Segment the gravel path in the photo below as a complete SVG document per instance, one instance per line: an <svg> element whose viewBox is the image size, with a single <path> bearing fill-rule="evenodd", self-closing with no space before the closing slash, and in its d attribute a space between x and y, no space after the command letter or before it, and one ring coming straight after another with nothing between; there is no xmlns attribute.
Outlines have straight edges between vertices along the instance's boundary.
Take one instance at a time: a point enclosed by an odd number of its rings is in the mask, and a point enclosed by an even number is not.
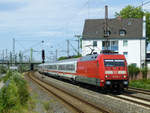
<svg viewBox="0 0 150 113"><path fill-rule="evenodd" d="M48 109L47 113L70 113L72 112L68 111L69 110L65 108L64 105L63 105L56 100L56 98L55 98L52 96L51 96L44 91L42 90L44 89L40 89L39 86L38 86L26 77L27 80L29 84L31 90L31 94L32 98L36 101L36 105L34 111L37 113L46 113L46 109ZM45 105L46 107L43 106Z"/></svg>

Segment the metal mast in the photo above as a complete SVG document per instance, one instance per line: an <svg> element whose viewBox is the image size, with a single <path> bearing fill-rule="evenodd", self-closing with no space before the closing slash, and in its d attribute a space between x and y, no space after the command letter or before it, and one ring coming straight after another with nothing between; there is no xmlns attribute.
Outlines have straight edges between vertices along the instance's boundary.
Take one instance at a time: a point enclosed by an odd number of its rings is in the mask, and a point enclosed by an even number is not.
<svg viewBox="0 0 150 113"><path fill-rule="evenodd" d="M13 37L13 61L15 64L15 39Z"/></svg>
<svg viewBox="0 0 150 113"><path fill-rule="evenodd" d="M70 53L69 48L69 43L70 43L68 39L67 42L67 55L69 58L69 51Z"/></svg>

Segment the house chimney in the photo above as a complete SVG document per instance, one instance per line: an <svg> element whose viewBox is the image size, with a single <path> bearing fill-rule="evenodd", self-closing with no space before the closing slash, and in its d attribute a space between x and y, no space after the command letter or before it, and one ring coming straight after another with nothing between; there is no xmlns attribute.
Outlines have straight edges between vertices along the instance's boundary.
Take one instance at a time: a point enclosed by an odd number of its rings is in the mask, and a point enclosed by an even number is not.
<svg viewBox="0 0 150 113"><path fill-rule="evenodd" d="M146 37L146 16L143 16L143 37Z"/></svg>
<svg viewBox="0 0 150 113"><path fill-rule="evenodd" d="M104 33L104 37L106 37L107 39L108 35L107 32L108 34L108 6L106 4L105 9L105 22Z"/></svg>
<svg viewBox="0 0 150 113"><path fill-rule="evenodd" d="M105 9L105 19L108 19L108 6L106 4Z"/></svg>

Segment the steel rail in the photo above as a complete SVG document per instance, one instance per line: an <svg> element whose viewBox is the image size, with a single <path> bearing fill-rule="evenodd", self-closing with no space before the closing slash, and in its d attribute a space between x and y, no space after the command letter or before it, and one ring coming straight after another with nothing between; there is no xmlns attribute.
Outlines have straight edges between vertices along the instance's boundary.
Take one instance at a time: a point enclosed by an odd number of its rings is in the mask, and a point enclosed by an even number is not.
<svg viewBox="0 0 150 113"><path fill-rule="evenodd" d="M150 95L150 90L146 89L138 88L130 87L127 89L132 89L141 91L148 92L149 92Z"/></svg>
<svg viewBox="0 0 150 113"><path fill-rule="evenodd" d="M148 90L141 89L137 88L133 88L129 87L127 91L136 92L136 93L140 93L148 95L150 95L150 91Z"/></svg>
<svg viewBox="0 0 150 113"><path fill-rule="evenodd" d="M148 99L140 97L133 95L127 94L123 94L123 95L134 98L139 99L145 101L150 102L150 99Z"/></svg>
<svg viewBox="0 0 150 113"><path fill-rule="evenodd" d="M61 95L55 93L48 89L47 87L48 86L55 88L55 90L58 90L75 99L79 101L79 103L85 104L86 105L90 107L92 107L92 109L96 109L95 110L103 113L112 113L109 111L107 111L99 107L95 106L92 104L88 102L83 99L80 99L80 98L70 94L70 93L67 92L61 89L56 87L56 86L49 84L45 82L43 83L44 82L40 80L36 78L36 80L34 76L34 79L32 75L32 77L30 76L29 75L30 79L31 79L43 88L54 95L59 99L63 101L69 106L70 106L75 110L80 113L84 113L86 112L82 110L76 106L64 99L63 100L63 96L62 98ZM46 84L47 86L45 86Z"/></svg>
<svg viewBox="0 0 150 113"><path fill-rule="evenodd" d="M115 98L116 98L130 102L140 105L142 105L142 106L150 108L150 105L140 102L136 101L137 100L132 100L128 98L122 97L118 95L113 95L109 94L109 96L111 96ZM136 97L137 98L130 96L125 95L128 97L132 97L134 99L139 99L140 101L140 99ZM142 101L143 101L143 100L142 99ZM144 99L144 101L145 101L145 100ZM147 101L146 100L146 102L147 102ZM148 100L148 102L149 102L149 101Z"/></svg>

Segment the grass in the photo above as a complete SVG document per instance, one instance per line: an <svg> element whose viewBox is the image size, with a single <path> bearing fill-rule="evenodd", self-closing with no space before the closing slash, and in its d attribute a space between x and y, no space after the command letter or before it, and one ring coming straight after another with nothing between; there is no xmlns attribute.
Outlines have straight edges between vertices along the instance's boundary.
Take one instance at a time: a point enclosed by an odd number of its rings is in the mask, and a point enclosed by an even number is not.
<svg viewBox="0 0 150 113"><path fill-rule="evenodd" d="M137 88L141 88L150 90L150 79L146 80L142 79L144 80L134 80L130 82L129 86Z"/></svg>

